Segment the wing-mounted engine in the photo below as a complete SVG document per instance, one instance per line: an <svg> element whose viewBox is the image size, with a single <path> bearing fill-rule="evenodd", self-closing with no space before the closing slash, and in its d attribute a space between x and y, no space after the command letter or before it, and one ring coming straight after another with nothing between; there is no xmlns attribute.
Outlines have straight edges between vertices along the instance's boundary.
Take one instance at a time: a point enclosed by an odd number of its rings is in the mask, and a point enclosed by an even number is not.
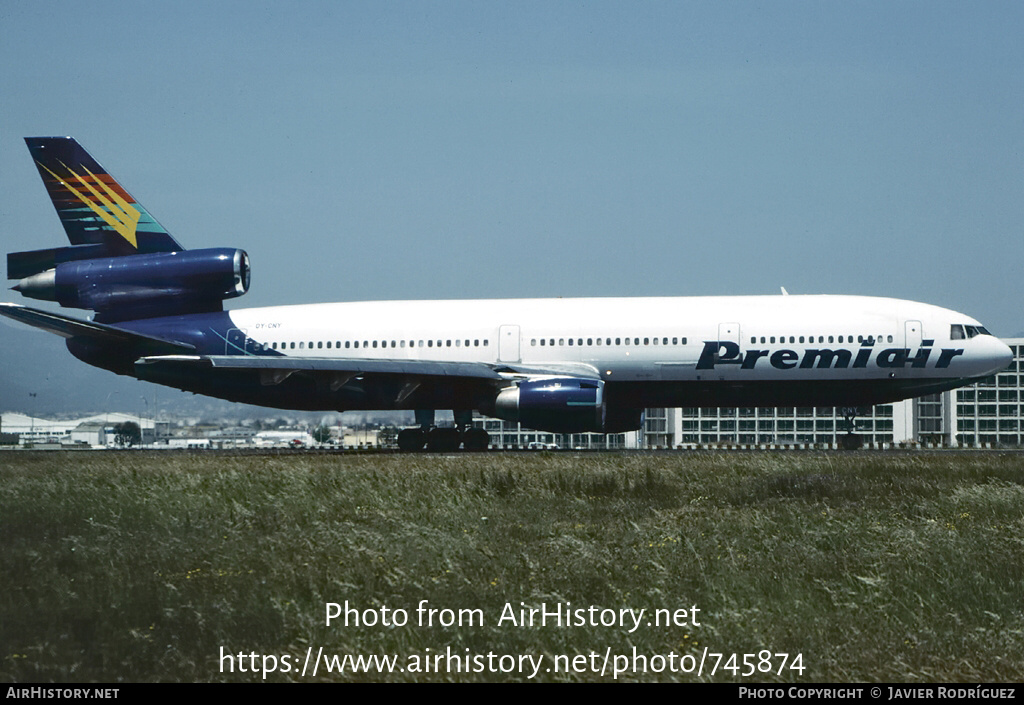
<svg viewBox="0 0 1024 705"><path fill-rule="evenodd" d="M602 433L630 431L639 428L642 422L641 411L609 409L605 401L604 384L602 380L570 377L552 377L548 378L526 380L500 391L494 402L493 416L501 419L520 423L529 428L558 433L598 432Z"/></svg>
<svg viewBox="0 0 1024 705"><path fill-rule="evenodd" d="M240 296L248 290L250 279L249 257L243 250L227 248L206 249L84 259L55 263L52 268L23 277L14 288L27 297L58 302L61 306L94 310L98 322L114 322L133 319L223 310L223 300ZM9 267L9 276L26 273Z"/></svg>

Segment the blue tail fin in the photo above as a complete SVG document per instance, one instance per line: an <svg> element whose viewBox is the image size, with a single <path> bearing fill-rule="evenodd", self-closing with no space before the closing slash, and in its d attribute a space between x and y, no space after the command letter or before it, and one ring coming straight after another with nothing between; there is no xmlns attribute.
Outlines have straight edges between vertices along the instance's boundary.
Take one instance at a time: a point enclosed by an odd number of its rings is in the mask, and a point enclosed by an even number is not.
<svg viewBox="0 0 1024 705"><path fill-rule="evenodd" d="M26 138L26 142L62 224L72 245L99 244L108 248L108 255L179 251L183 249L157 221L72 137L35 137Z"/></svg>

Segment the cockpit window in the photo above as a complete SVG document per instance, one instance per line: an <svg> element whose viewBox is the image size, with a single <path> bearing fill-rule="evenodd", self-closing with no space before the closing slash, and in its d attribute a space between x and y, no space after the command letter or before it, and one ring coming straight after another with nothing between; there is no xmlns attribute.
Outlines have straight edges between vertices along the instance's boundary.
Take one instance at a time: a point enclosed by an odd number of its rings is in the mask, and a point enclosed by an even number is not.
<svg viewBox="0 0 1024 705"><path fill-rule="evenodd" d="M954 324L951 327L951 340L958 340L968 338L973 338L979 335L992 335L987 329L981 326Z"/></svg>

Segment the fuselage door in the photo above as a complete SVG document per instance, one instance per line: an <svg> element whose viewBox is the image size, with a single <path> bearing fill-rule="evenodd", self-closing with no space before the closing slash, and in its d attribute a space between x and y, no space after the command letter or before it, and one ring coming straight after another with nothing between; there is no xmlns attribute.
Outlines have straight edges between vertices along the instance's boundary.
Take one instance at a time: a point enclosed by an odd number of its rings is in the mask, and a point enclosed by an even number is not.
<svg viewBox="0 0 1024 705"><path fill-rule="evenodd" d="M740 323L720 323L718 333L719 347L715 355L716 362L721 358L738 360L740 355ZM734 374L739 365L722 365L716 369L716 376L723 380L729 375Z"/></svg>
<svg viewBox="0 0 1024 705"><path fill-rule="evenodd" d="M918 348L922 345L922 326L920 321L912 320L907 320L905 323L905 347L910 349L912 354L914 354L914 350Z"/></svg>
<svg viewBox="0 0 1024 705"><path fill-rule="evenodd" d="M738 323L720 323L719 328L718 340L732 342L739 345L740 339L740 327Z"/></svg>
<svg viewBox="0 0 1024 705"><path fill-rule="evenodd" d="M520 326L516 325L501 325L499 329L499 341L498 360L501 362L521 362L520 347Z"/></svg>

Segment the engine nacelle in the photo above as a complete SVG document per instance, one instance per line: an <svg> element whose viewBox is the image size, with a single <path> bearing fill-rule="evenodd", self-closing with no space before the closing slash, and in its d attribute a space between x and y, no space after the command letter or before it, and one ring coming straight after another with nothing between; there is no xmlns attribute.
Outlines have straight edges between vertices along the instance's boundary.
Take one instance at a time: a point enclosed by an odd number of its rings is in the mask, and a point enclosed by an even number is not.
<svg viewBox="0 0 1024 705"><path fill-rule="evenodd" d="M603 432L605 414L604 381L567 377L523 381L517 386L504 389L498 395L494 404L494 415L500 419L517 422L533 429L562 433L585 432Z"/></svg>
<svg viewBox="0 0 1024 705"><path fill-rule="evenodd" d="M643 426L643 409L609 407L604 401L604 381L569 377L554 377L550 378L526 381L500 391L488 413L503 420L518 422L531 429L559 433L597 432L602 433L621 433L637 430Z"/></svg>
<svg viewBox="0 0 1024 705"><path fill-rule="evenodd" d="M22 279L15 288L27 297L56 301L62 306L94 310L101 314L96 320L162 315L220 309L222 300L243 295L249 287L250 269L248 255L240 249L214 248L208 249L91 259L59 263L55 268Z"/></svg>

